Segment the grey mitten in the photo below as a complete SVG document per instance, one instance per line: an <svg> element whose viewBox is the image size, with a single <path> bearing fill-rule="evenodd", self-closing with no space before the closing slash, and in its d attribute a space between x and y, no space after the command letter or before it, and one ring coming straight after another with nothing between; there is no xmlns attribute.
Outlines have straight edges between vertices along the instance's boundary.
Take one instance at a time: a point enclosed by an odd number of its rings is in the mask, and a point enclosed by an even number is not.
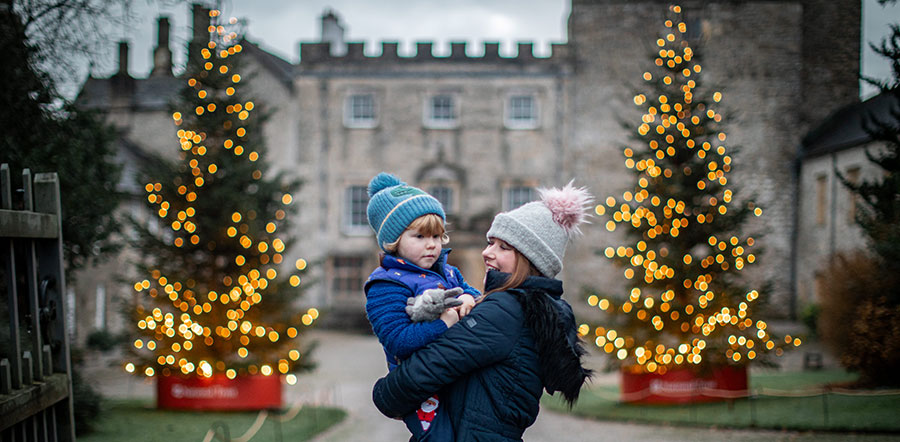
<svg viewBox="0 0 900 442"><path fill-rule="evenodd" d="M458 287L447 290L443 289L429 289L407 300L406 312L414 322L431 321L439 318L445 309L460 306L463 302L456 298L463 293L463 289Z"/></svg>

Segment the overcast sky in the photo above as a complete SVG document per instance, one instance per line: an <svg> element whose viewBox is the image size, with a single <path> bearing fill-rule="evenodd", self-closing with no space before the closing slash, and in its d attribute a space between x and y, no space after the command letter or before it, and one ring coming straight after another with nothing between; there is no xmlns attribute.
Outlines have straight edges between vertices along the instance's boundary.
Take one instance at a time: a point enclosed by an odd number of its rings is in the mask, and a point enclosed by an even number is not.
<svg viewBox="0 0 900 442"><path fill-rule="evenodd" d="M551 42L564 42L570 0L379 0L226 0L221 3L224 16L247 19L247 34L255 42L288 61L297 62L299 41L318 41L320 31L319 18L326 9L334 10L345 27L345 35L348 41L365 41L367 54L379 54L381 41L399 41L401 55L414 53L415 41L434 41L436 54L448 54L450 41L469 41L469 55L479 55L483 41L497 41L501 43L501 54L513 55L517 41L533 41L537 55L549 55ZM165 6L165 1L133 1L133 15L140 18L132 25L113 32L114 37L130 41L130 73L142 78L150 71L153 47L156 40L156 17L161 14L169 17L172 30L170 42L177 66L184 63L184 49L190 26L189 2ZM900 3L883 7L874 0L863 0L862 69L864 74L881 78L889 78L890 68L886 61L869 50L867 42L878 42L889 33L888 23L900 23ZM117 52L111 43L108 59L95 64L94 75L105 77L114 72ZM874 90L864 84L862 91L864 98Z"/></svg>

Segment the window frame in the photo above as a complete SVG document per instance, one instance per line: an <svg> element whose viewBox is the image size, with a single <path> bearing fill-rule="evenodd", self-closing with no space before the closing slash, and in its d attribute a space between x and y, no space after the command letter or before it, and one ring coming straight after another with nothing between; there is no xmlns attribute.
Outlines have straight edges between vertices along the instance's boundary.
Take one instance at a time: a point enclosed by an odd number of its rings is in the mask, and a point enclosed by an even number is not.
<svg viewBox="0 0 900 442"><path fill-rule="evenodd" d="M428 95L424 103L423 124L426 128L435 129L450 129L457 128L460 123L461 108L460 101L458 94L451 92L439 92ZM450 100L452 115L452 119L443 119L445 118L436 119L433 112L435 99L446 97Z"/></svg>
<svg viewBox="0 0 900 442"><path fill-rule="evenodd" d="M536 187L527 183L517 183L504 186L502 196L502 211L509 211L519 207L529 202L536 201L538 197ZM511 192L521 190L527 188L531 197L529 200L515 206L512 206L512 197Z"/></svg>
<svg viewBox="0 0 900 442"><path fill-rule="evenodd" d="M514 91L507 94L504 100L504 125L507 129L518 130L532 130L540 127L540 104L536 93L528 91ZM531 98L531 103L532 118L528 120L512 118L514 110L513 101L519 98Z"/></svg>
<svg viewBox="0 0 900 442"><path fill-rule="evenodd" d="M815 176L815 226L822 226L826 225L828 206L828 175L821 173Z"/></svg>
<svg viewBox="0 0 900 442"><path fill-rule="evenodd" d="M347 94L344 101L343 118L344 126L348 128L361 129L368 129L377 127L379 123L379 109L377 97L375 92L365 91L355 91ZM354 100L359 97L369 97L371 104L372 118L357 118L354 113L355 107Z"/></svg>
<svg viewBox="0 0 900 442"><path fill-rule="evenodd" d="M856 215L858 208L858 204L860 200L859 195L844 186L847 197L847 221L850 223L855 223ZM860 182L862 170L860 166L855 165L847 168L845 174L846 180L851 184L855 185Z"/></svg>
<svg viewBox="0 0 900 442"><path fill-rule="evenodd" d="M457 200L458 198L458 188L450 183L442 182L430 183L426 188L428 193L433 196L441 202L446 215L454 215L458 206ZM449 201L445 201L437 197L436 189L446 189L449 193Z"/></svg>
<svg viewBox="0 0 900 442"><path fill-rule="evenodd" d="M369 234L371 231L366 214L366 208L369 200L367 192L367 187L363 185L349 184L343 189L343 198L342 209L343 211L341 225L343 231L346 235L361 236ZM362 210L355 215L361 215L364 222L360 223L355 223L354 209ZM365 196L364 202L361 200L355 200L354 191L359 192ZM355 202L361 204L361 207L354 207Z"/></svg>
<svg viewBox="0 0 900 442"><path fill-rule="evenodd" d="M354 295L363 295L363 288L365 281L366 257L358 255L335 255L330 257L329 261L330 269L328 282L332 301L340 301L353 299ZM354 266L346 265L338 265L341 260L351 260L358 261L358 265ZM349 281L351 287L345 287Z"/></svg>

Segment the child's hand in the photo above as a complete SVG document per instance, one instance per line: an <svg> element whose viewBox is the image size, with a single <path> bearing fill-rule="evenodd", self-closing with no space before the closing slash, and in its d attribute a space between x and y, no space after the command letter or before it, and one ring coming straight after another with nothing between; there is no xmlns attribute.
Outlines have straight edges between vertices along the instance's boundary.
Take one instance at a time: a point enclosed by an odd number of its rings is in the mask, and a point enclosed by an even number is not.
<svg viewBox="0 0 900 442"><path fill-rule="evenodd" d="M452 326L459 321L460 317L458 313L455 308L448 308L441 314L440 319L446 324L448 328Z"/></svg>
<svg viewBox="0 0 900 442"><path fill-rule="evenodd" d="M462 294L457 299L463 303L456 307L460 318L465 317L472 309L475 305L475 301L473 296L469 294Z"/></svg>

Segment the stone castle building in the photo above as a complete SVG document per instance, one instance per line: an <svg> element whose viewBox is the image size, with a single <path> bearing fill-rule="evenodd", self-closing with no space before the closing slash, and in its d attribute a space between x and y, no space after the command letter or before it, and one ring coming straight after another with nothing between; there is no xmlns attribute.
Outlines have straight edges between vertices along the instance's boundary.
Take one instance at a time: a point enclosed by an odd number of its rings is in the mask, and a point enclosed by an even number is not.
<svg viewBox="0 0 900 442"><path fill-rule="evenodd" d="M298 241L286 262L302 257L312 263L306 279L318 281L307 289L302 301L331 312L333 320L363 317L362 281L377 264L377 247L365 219L366 185L373 175L386 170L434 194L447 206L454 262L474 285L479 286L484 272L480 254L492 216L536 197L535 187L561 185L571 180L588 187L599 200L620 195L634 183L623 162L622 147L630 140L621 120L640 118L631 101L662 29L668 3L655 0L572 0L566 41L553 44L550 57L534 57L530 43L519 43L516 57L500 56L498 42L475 48L452 42L449 56L433 56L431 43L418 42L414 56L400 56L397 42L382 42L380 56L365 56L364 44L345 40L344 26L333 12L322 15L320 41L300 43L300 63L288 63L251 42L245 44L254 98L272 113L265 128L269 162L305 182L294 202L301 207L295 225ZM803 135L838 106L857 102L860 49L860 3L852 0L685 0L682 4L689 34L701 47L705 85L719 85L725 96L728 145L740 146L732 179L746 195L753 195L766 212L749 229L766 234L757 241L766 252L748 274L755 283L770 285L774 313L788 318L812 298L797 274L798 182L795 165ZM83 106L103 110L120 130L122 158L126 165L140 160L143 151L168 151L178 144L166 104L184 81L172 75L167 19L162 18L152 73L133 77L127 70L127 45L120 49L120 71L109 78L88 78L77 101ZM610 292L623 285L621 271L596 252L621 240L596 221L568 251L562 276L572 305L588 308L579 298L582 287ZM118 284L94 271L95 278L82 278L77 308L91 318L98 305L111 309L109 299L130 294L130 283ZM194 7L194 39L203 39L208 19L202 8ZM104 269L120 276L132 269Z"/></svg>

